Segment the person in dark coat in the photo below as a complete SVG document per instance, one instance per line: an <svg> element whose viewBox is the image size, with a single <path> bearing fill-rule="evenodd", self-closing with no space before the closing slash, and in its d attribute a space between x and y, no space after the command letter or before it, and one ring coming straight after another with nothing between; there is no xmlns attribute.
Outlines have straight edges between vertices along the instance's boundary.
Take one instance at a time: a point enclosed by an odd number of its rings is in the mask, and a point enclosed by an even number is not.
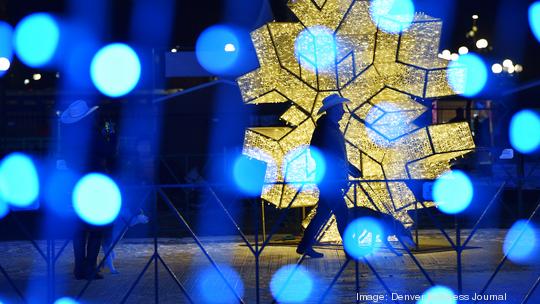
<svg viewBox="0 0 540 304"><path fill-rule="evenodd" d="M116 138L108 132L95 113L98 108L97 106L90 108L85 101L79 100L74 102L62 113L60 120L62 124L60 141L63 158L68 169L83 175L92 172L111 174L116 152ZM102 279L103 277L96 269L98 256L104 234L111 229L110 226L95 226L76 218L73 239L73 246L75 262L74 275L76 279Z"/></svg>
<svg viewBox="0 0 540 304"><path fill-rule="evenodd" d="M345 144L345 138L339 127L339 122L342 118L344 113L343 103L350 101L337 94L333 94L323 100L323 105L317 114L326 113L318 119L311 141L310 149L315 148L321 155L325 163L325 171L323 177L320 169L316 169L317 180L319 180L318 187L320 192L317 210L315 215L305 230L302 238L297 248L297 254L305 254L313 258L322 258L323 254L315 251L313 247L320 229L327 221L333 211L336 218L338 229L342 238L348 223L348 208L344 199L344 195L348 187L348 173L355 177L361 177L361 172L355 167L348 162ZM317 164L317 168L322 167Z"/></svg>

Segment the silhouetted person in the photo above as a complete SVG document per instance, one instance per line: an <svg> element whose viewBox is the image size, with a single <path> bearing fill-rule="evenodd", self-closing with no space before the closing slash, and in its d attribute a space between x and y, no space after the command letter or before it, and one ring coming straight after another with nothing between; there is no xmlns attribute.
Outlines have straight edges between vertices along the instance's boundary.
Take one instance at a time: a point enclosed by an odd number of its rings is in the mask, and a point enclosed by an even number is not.
<svg viewBox="0 0 540 304"><path fill-rule="evenodd" d="M110 175L112 166L111 160L115 157L116 143L109 138L99 121L95 112L98 108L97 106L90 108L82 99L72 103L61 115L62 131L61 142L64 158L67 168L81 174L96 172ZM104 233L111 227L91 225L78 218L75 221L75 227L73 237L73 245L75 262L74 275L76 279L102 279L103 277L96 269L98 256Z"/></svg>
<svg viewBox="0 0 540 304"><path fill-rule="evenodd" d="M305 254L313 258L318 258L323 257L323 254L315 251L313 247L320 229L327 221L333 211L336 218L339 232L343 239L344 232L348 223L348 208L344 199L344 195L348 187L348 175L349 173L355 177L360 177L362 173L348 162L344 136L339 128L339 122L345 112L342 104L350 101L334 93L323 100L323 105L317 114L326 113L318 119L311 142L311 147L316 148L320 152L325 163L326 170L324 176L320 176L320 166L317 165L317 180L320 180L318 187L320 191L318 205L316 213L304 232L303 238L297 248L297 253L301 254Z"/></svg>

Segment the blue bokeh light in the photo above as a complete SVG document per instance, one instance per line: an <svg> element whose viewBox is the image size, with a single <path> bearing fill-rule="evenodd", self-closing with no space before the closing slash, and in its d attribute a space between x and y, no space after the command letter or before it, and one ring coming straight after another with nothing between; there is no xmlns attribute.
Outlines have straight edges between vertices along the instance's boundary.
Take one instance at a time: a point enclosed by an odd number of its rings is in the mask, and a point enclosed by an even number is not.
<svg viewBox="0 0 540 304"><path fill-rule="evenodd" d="M270 283L270 289L273 296L279 303L304 303L310 296L314 287L314 281L309 271L301 265L296 265L292 264L290 265L286 265L280 268L273 276Z"/></svg>
<svg viewBox="0 0 540 304"><path fill-rule="evenodd" d="M296 38L294 48L295 46L295 55L299 63L304 67L312 71L325 72L333 72L336 58L337 44L333 33L328 27L318 25L316 26L308 27L301 31Z"/></svg>
<svg viewBox="0 0 540 304"><path fill-rule="evenodd" d="M119 97L127 94L133 90L139 82L141 74L141 62L136 52L128 45L120 43L113 43L101 48L93 57L90 68L90 73L92 81L97 89L102 93L110 97Z"/></svg>
<svg viewBox="0 0 540 304"><path fill-rule="evenodd" d="M10 211L9 206L6 201L2 199L1 194L0 192L0 220L6 216L9 212Z"/></svg>
<svg viewBox="0 0 540 304"><path fill-rule="evenodd" d="M433 186L432 193L434 201L438 208L443 212L449 214L456 214L465 210L471 204L474 193L472 182L466 174L458 170L452 170L454 171L449 171L441 175L435 182Z"/></svg>
<svg viewBox="0 0 540 304"><path fill-rule="evenodd" d="M234 289L234 293L215 268L211 266L204 269L198 274L197 287L196 285L197 294L201 297L202 303L233 303L238 302L237 297L243 298L244 294L244 285L242 279L235 269L227 265L222 264L218 264L218 267L230 286Z"/></svg>
<svg viewBox="0 0 540 304"><path fill-rule="evenodd" d="M442 304L456 304L457 302L455 293L450 289L444 286L437 285L430 288L421 295L421 299L417 301L417 304L435 304L433 303Z"/></svg>
<svg viewBox="0 0 540 304"><path fill-rule="evenodd" d="M254 159L248 157L243 155L241 155L235 159L233 170L233 176L235 183L241 191L245 194L255 196L259 196L262 192L263 187L265 178L266 169L266 165L264 162Z"/></svg>
<svg viewBox="0 0 540 304"><path fill-rule="evenodd" d="M238 30L232 27L221 25L214 25L203 31L198 38L196 44L196 56L201 66L208 71L217 75L228 75L232 74L236 71L241 59L241 55L244 46L242 44L243 40L239 35Z"/></svg>
<svg viewBox="0 0 540 304"><path fill-rule="evenodd" d="M121 209L122 201L120 190L114 181L105 175L97 173L90 173L81 178L75 186L72 197L74 210L81 219L90 224L95 225L106 225L112 223L118 215Z"/></svg>
<svg viewBox="0 0 540 304"><path fill-rule="evenodd" d="M374 23L377 24L378 28L387 33L396 34L406 30L410 27L414 19L415 9L413 2L410 0L375 0L371 3L370 10L370 15Z"/></svg>
<svg viewBox="0 0 540 304"><path fill-rule="evenodd" d="M291 186L298 188L305 183L312 184L319 184L326 172L326 163L323 155L317 148L306 145L302 145L287 153L284 158L282 171L285 177L285 181Z"/></svg>
<svg viewBox="0 0 540 304"><path fill-rule="evenodd" d="M56 53L60 39L60 28L54 17L46 13L35 13L23 18L16 27L14 35L14 44L17 55L22 62L27 65L35 68L47 65L54 57Z"/></svg>
<svg viewBox="0 0 540 304"><path fill-rule="evenodd" d="M517 220L512 226L507 233L503 245L503 251L505 255L507 255L510 260L517 263L527 263L532 257L536 255L534 251L536 247L537 242L536 227L531 223L529 223L525 220Z"/></svg>
<svg viewBox="0 0 540 304"><path fill-rule="evenodd" d="M536 1L538 2L533 3L529 8L528 14L529 22L531 30L538 41L540 42L540 1Z"/></svg>
<svg viewBox="0 0 540 304"><path fill-rule="evenodd" d="M377 252L378 247L376 246L377 235L383 236L381 224L376 219L369 217L361 217L349 223L345 231L343 239L343 245L346 252L355 259L359 259L369 254ZM371 242L366 245L365 238L369 237L371 233Z"/></svg>
<svg viewBox="0 0 540 304"><path fill-rule="evenodd" d="M450 62L448 66L449 70L448 69L447 79L449 84L455 92L457 92L466 97L472 97L478 94L483 90L487 83L488 77L488 70L484 61L478 55L471 53L460 56L458 60Z"/></svg>
<svg viewBox="0 0 540 304"><path fill-rule="evenodd" d="M69 297L63 297L58 299L53 303L56 304L77 304L79 303L75 300Z"/></svg>
<svg viewBox="0 0 540 304"><path fill-rule="evenodd" d="M13 38L13 31L12 26L5 22L0 21L0 77L4 75L9 68L11 64L13 52L13 48L12 44Z"/></svg>
<svg viewBox="0 0 540 304"><path fill-rule="evenodd" d="M26 155L19 153L13 153L5 157L5 158L0 165L0 187L1 197L8 203L19 208L23 208L31 206L38 197L40 189L38 173L32 160Z"/></svg>
<svg viewBox="0 0 540 304"><path fill-rule="evenodd" d="M530 110L522 110L515 114L512 118L510 125L509 135L511 144L518 151L525 154L534 152L540 148L540 116L536 113Z"/></svg>

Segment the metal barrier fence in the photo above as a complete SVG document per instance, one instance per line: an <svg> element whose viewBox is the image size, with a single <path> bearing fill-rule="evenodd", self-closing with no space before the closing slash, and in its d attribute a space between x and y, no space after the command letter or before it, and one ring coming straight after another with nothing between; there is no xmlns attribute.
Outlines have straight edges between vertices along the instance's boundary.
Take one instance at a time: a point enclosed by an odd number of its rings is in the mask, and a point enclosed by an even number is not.
<svg viewBox="0 0 540 304"><path fill-rule="evenodd" d="M153 282L155 303L159 303L160 282L158 265L162 266L178 287L188 302L193 303L197 302L160 254L159 247L157 205L161 203L173 214L177 222L185 228L202 253L219 275L239 303L246 302L235 290L228 281L217 263L184 216L175 205L166 191L172 189L183 189L204 188L209 190L214 197L215 201L235 228L242 240L253 256L253 270L255 274L255 303L261 303L261 280L260 257L269 244L289 211L294 198L286 208L281 210L278 218L272 225L267 236L262 238L259 232L262 208L261 204L256 204L254 243L250 242L248 236L244 233L227 208L213 189L214 185L203 182L195 184L180 184L149 186L145 188L146 196L143 200L152 199L151 217L153 241L153 252L141 271L125 293L120 303L126 303L144 275L154 266L154 275ZM501 200L501 195L506 183L501 183L496 192L474 225L470 234L462 242L462 230L459 219L456 218L455 233L455 241L451 238L446 230L428 208L425 208L430 218L456 253L456 268L457 284L456 289L460 295L463 290L463 266L462 253L476 233L489 210ZM18 219L16 214L12 214L12 218L26 235L33 246L46 263L47 287L47 303L53 303L56 298L55 286L56 278L56 263L68 245L69 240L63 242L60 251L55 251L57 239L47 238L45 253L38 245ZM359 274L359 265L363 264L368 267L381 285L388 294L393 292L370 261L365 257L360 260L346 260L333 277L330 283L325 289L318 303L323 303L346 269L350 264L354 264L355 276L355 291L357 295L361 292L362 281ZM398 241L429 284L434 287L436 282L410 249L405 244L398 234ZM484 294L507 261L509 257L505 253L478 294ZM15 292L24 303L28 300L2 265L0 260L0 271ZM98 269L105 263L105 259L109 256L129 227L130 218L124 224L121 232L115 239L111 247L99 262ZM539 276L519 303L528 303L540 282ZM89 278L76 296L77 300L84 299L87 291L93 280ZM297 261L294 269L287 281L292 277L294 273L306 259L304 254ZM363 183L374 182L369 180L349 182L356 192L358 186ZM540 205L538 201L534 210L527 220L528 223L536 216ZM509 252L518 243L524 232L522 230L510 248ZM301 192L304 185L299 185L295 197ZM421 206L426 207L424 203L420 201ZM393 303L401 303L394 299ZM319 233L318 240L323 236ZM357 296L357 303L361 303Z"/></svg>

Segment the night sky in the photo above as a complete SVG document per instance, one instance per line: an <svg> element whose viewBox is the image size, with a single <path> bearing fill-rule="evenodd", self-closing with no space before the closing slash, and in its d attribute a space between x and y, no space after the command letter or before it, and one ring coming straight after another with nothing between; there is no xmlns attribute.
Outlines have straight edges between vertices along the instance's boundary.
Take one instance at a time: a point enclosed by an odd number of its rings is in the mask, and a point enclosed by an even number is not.
<svg viewBox="0 0 540 304"><path fill-rule="evenodd" d="M442 18L444 22L441 49L449 49L454 53L462 45L467 45L465 34L472 26L472 14L478 14L479 38L486 38L493 47L492 51L484 55L489 64L509 58L525 67L519 78L520 83L526 82L540 78L540 43L535 40L529 28L527 14L528 6L534 1L518 0L415 0L416 11L422 11L432 16ZM253 22L258 12L257 4L263 0L234 0L236 7L244 7L237 16L226 13L226 0L201 0L191 1L170 0L176 4L170 45L164 47L178 46L184 49L193 49L198 35L203 29L215 23L224 22L240 24L247 27L254 28ZM103 29L103 40L108 41L129 41L130 25L133 5L136 1L119 0L121 1L107 1L109 14L96 16L97 22ZM71 10L68 0L59 1L28 0L22 1L0 0L0 18L14 25L28 13L42 11L54 12L66 16ZM283 0L271 0L277 16L285 16ZM11 73L17 73L22 68L20 63L15 63ZM159 20L148 20L144 22L159 22Z"/></svg>

